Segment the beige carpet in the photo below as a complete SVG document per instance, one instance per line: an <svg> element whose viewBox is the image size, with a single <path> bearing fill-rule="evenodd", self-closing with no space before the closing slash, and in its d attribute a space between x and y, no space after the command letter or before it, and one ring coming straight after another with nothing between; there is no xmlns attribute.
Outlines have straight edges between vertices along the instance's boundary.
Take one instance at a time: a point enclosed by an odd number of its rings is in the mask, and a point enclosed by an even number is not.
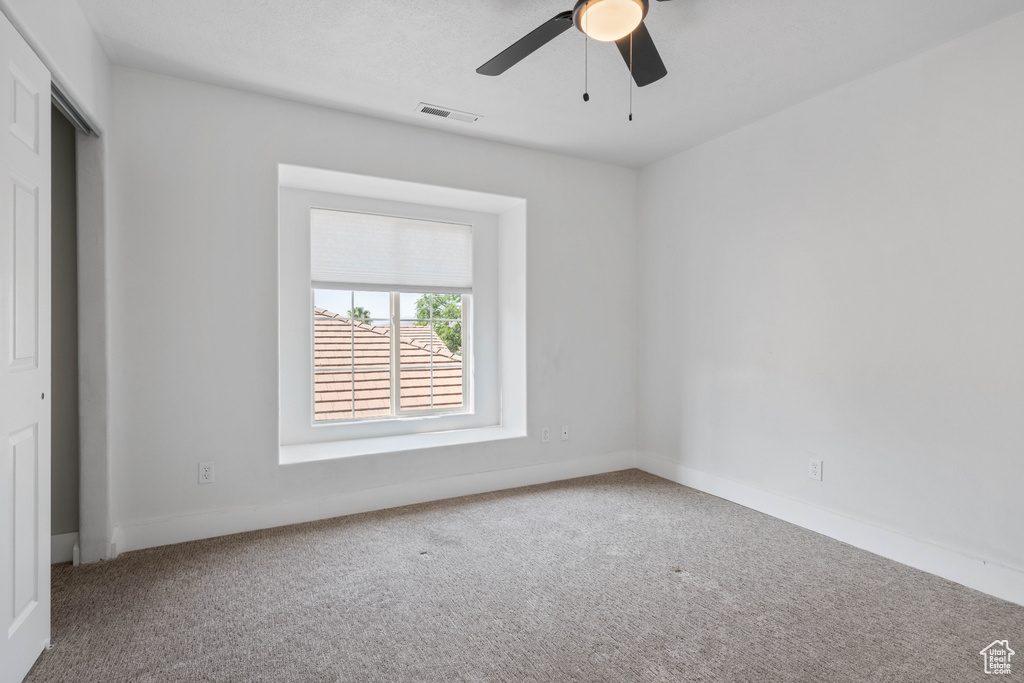
<svg viewBox="0 0 1024 683"><path fill-rule="evenodd" d="M53 649L43 654L28 681L568 681L987 681L979 651L995 639L1006 639L1021 655L1007 681L1024 678L1024 609L738 506L635 470L129 553L109 562L53 568Z"/></svg>

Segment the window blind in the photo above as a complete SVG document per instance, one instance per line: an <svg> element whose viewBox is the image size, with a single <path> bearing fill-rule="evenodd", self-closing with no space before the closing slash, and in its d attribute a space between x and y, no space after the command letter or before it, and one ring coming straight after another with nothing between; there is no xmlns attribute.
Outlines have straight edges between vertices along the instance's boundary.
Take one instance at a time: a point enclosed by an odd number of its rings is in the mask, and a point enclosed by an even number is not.
<svg viewBox="0 0 1024 683"><path fill-rule="evenodd" d="M315 285L340 286L373 286L392 291L407 289L436 292L472 293L472 226L465 225L325 209L311 209L311 279Z"/></svg>

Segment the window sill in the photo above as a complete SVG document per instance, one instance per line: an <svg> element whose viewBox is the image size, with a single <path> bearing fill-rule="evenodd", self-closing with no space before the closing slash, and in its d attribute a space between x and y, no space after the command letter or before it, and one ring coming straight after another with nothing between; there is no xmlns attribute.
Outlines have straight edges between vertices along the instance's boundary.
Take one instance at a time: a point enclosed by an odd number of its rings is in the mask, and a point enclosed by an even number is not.
<svg viewBox="0 0 1024 683"><path fill-rule="evenodd" d="M412 434L293 445L281 445L279 451L279 465L288 465L394 452L407 451L525 437L525 431L499 426L422 434Z"/></svg>

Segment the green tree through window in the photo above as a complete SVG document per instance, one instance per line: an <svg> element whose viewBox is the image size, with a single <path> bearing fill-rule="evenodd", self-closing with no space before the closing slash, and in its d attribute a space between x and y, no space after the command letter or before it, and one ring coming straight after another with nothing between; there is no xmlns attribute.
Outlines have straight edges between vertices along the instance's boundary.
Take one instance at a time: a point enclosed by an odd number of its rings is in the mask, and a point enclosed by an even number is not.
<svg viewBox="0 0 1024 683"><path fill-rule="evenodd" d="M426 319L433 317L433 327L434 331L452 353L461 356L462 348L462 296L458 294L424 294L415 303L416 317L420 319ZM429 324L426 320L423 320L414 324L424 326Z"/></svg>
<svg viewBox="0 0 1024 683"><path fill-rule="evenodd" d="M370 315L370 311L363 307L358 306L347 311L347 316L352 319L361 320L367 320L371 317Z"/></svg>

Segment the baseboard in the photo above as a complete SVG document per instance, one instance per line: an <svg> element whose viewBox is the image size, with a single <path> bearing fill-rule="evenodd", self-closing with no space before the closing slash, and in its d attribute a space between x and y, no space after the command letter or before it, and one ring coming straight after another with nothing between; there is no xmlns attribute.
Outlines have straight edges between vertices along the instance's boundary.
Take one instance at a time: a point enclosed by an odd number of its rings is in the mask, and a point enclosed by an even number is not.
<svg viewBox="0 0 1024 683"><path fill-rule="evenodd" d="M638 468L655 475L736 503L879 555L1020 605L1024 605L1024 572L996 563L826 510L771 492L684 466L648 453L638 453L636 461Z"/></svg>
<svg viewBox="0 0 1024 683"><path fill-rule="evenodd" d="M70 562L74 561L74 549L78 545L79 537L78 531L69 533L51 535L51 551L50 555L51 559L51 564Z"/></svg>
<svg viewBox="0 0 1024 683"><path fill-rule="evenodd" d="M556 481L632 468L635 464L635 451L625 451L601 456L413 482L305 499L279 502L261 506L229 509L121 525L115 529L116 553L213 537L401 506Z"/></svg>

